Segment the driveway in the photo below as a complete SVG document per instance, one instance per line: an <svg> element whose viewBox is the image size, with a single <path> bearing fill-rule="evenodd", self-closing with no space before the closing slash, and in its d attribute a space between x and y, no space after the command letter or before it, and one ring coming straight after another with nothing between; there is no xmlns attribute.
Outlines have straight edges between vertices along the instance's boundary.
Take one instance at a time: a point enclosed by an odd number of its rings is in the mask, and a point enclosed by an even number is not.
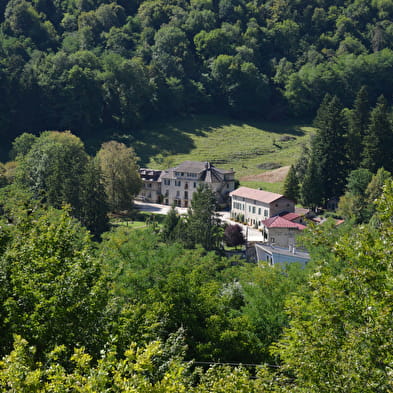
<svg viewBox="0 0 393 393"><path fill-rule="evenodd" d="M171 208L171 206L159 204L143 202L134 200L134 204L137 209L142 211L159 214L167 214ZM187 212L187 208L177 207L176 206L176 211L180 214L186 214Z"/></svg>
<svg viewBox="0 0 393 393"><path fill-rule="evenodd" d="M233 225L233 224L237 224L241 226L243 230L243 233L247 241L255 242L257 241L261 242L263 240L262 235L260 231L249 226L234 222L230 218L230 213L227 211L219 211L217 213L223 221ZM140 201L134 201L135 207L142 211L159 214L167 214L171 208L170 206L166 205L151 203L144 202ZM188 208L176 207L177 212L180 214L187 214Z"/></svg>

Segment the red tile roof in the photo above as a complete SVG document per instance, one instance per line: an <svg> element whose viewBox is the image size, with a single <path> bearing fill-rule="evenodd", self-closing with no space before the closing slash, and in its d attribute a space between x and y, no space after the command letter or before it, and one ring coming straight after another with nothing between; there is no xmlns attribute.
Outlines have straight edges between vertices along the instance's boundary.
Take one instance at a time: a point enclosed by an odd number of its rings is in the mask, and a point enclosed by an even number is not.
<svg viewBox="0 0 393 393"><path fill-rule="evenodd" d="M299 230L302 230L306 228L304 225L292 222L282 217L278 216L275 216L270 218L263 221L261 222L268 228L295 228Z"/></svg>
<svg viewBox="0 0 393 393"><path fill-rule="evenodd" d="M261 190L254 189L246 187L239 187L239 188L233 191L228 195L233 196L237 196L262 202L267 203L271 203L283 197L283 195Z"/></svg>
<svg viewBox="0 0 393 393"><path fill-rule="evenodd" d="M280 216L283 218L287 220L292 221L300 217L300 215L296 213L287 213L287 214Z"/></svg>

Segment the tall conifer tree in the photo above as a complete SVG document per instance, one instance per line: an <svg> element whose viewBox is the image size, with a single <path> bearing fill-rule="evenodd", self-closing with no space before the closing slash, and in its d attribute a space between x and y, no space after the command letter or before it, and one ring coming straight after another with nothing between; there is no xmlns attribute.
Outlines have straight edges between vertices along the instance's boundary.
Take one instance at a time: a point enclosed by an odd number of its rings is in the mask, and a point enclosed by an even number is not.
<svg viewBox="0 0 393 393"><path fill-rule="evenodd" d="M306 206L310 207L314 209L321 203L323 195L322 194L322 189L321 178L316 160L316 156L312 155L308 164L301 187L301 195L302 203Z"/></svg>
<svg viewBox="0 0 393 393"><path fill-rule="evenodd" d="M321 202L326 202L329 198L340 196L343 192L345 181L348 171L348 162L346 157L345 142L345 123L342 111L342 106L338 98L326 95L318 111L315 121L315 125L318 130L311 146L312 150L311 154L314 158L315 166L316 164L320 176L321 194Z"/></svg>
<svg viewBox="0 0 393 393"><path fill-rule="evenodd" d="M360 165L363 148L362 147L363 139L365 135L369 120L369 103L367 90L366 86L362 86L357 95L355 100L353 109L349 112L348 121L347 146L347 155L351 169L357 169Z"/></svg>
<svg viewBox="0 0 393 393"><path fill-rule="evenodd" d="M363 141L364 148L363 155L362 166L374 173L380 168L384 168L392 173L393 167L393 161L391 152L391 148L393 143L393 132L388 113L388 106L384 96L379 96L376 107L371 111L370 118L370 123Z"/></svg>
<svg viewBox="0 0 393 393"><path fill-rule="evenodd" d="M299 192L300 194L299 185L299 181L297 176L295 167L292 165L290 168L284 183L284 195L289 198L295 201L296 202L299 198Z"/></svg>

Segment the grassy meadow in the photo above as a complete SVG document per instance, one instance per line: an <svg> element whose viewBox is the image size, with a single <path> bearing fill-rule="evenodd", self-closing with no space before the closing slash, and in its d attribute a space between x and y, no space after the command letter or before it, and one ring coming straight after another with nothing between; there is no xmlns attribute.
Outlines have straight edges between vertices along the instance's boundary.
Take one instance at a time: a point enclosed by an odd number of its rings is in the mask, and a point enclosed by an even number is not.
<svg viewBox="0 0 393 393"><path fill-rule="evenodd" d="M236 178L240 180L241 185L257 188L258 187L275 192L282 192L283 180L265 179L256 176L269 170L293 164L301 154L302 146L307 143L313 128L306 125L301 125L291 122L244 122L216 116L198 116L191 118L176 121L166 124L156 124L135 134L132 144L140 158L140 165L158 169L163 169L174 166L185 160L210 161L217 167L228 169L233 168L236 172Z"/></svg>

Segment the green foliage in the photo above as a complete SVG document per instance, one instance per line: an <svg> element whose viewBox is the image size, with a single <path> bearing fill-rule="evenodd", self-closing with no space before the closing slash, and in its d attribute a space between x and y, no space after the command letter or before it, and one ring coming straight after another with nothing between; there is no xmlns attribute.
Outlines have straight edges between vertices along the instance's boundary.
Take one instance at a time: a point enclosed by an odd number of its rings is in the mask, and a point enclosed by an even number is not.
<svg viewBox="0 0 393 393"><path fill-rule="evenodd" d="M170 210L165 217L164 221L163 222L163 226L161 232L162 239L167 242L170 242L175 240L177 235L175 231L175 229L179 222L180 218L177 213L176 210L175 206L173 205Z"/></svg>
<svg viewBox="0 0 393 393"><path fill-rule="evenodd" d="M287 197L291 199L296 202L299 198L300 196L300 192L299 181L296 174L296 170L293 164L290 168L284 183L283 194Z"/></svg>
<svg viewBox="0 0 393 393"><path fill-rule="evenodd" d="M191 204L186 219L185 232L182 239L187 247L195 247L196 245L200 245L207 250L211 250L220 248L223 234L223 230L220 219L216 213L216 198L212 190L207 185L203 185L198 187L192 198Z"/></svg>
<svg viewBox="0 0 393 393"><path fill-rule="evenodd" d="M202 249L186 250L179 244L161 244L158 235L149 230L127 232L122 227L107 235L101 246L102 252L102 260L111 282L113 294L119 303L120 317L113 320L113 329L119 338L119 343L125 349L131 340L141 342L158 337L165 340L169 334L175 332L182 326L185 330L185 338L188 346L187 357L201 359L235 359L251 356L256 356L255 351L251 352L253 345L252 338L242 331L247 325L240 315L233 316L231 313L239 309L241 302L231 302L235 298L231 291L223 290L224 286L228 279L223 276L222 270L229 267L229 261L221 258L212 253L206 254Z"/></svg>
<svg viewBox="0 0 393 393"><path fill-rule="evenodd" d="M301 295L295 296L288 304L291 321L290 325L276 347L275 353L280 355L288 372L293 372L297 386L310 392L330 392L336 389L349 392L388 392L391 387L390 369L391 337L391 275L389 247L392 235L391 215L392 211L392 185L389 181L378 205L379 217L381 224L378 230L361 227L342 237L334 246L332 259L340 268L339 272L332 270L328 263L321 263L310 280L308 291Z"/></svg>
<svg viewBox="0 0 393 393"><path fill-rule="evenodd" d="M20 159L24 157L30 150L33 145L36 141L37 138L32 134L28 133L23 133L14 140L12 144L11 158L16 159Z"/></svg>
<svg viewBox="0 0 393 393"><path fill-rule="evenodd" d="M59 208L66 204L71 205L72 214L80 220L93 234L98 235L107 228L108 221L106 216L107 212L106 199L101 183L101 175L94 162L90 161L84 149L82 141L77 137L69 132L46 131L37 138L29 134L24 134L17 138L14 145L16 156L19 161L19 165L16 172L16 186L25 188L30 191L37 200L41 200L50 205Z"/></svg>
<svg viewBox="0 0 393 393"><path fill-rule="evenodd" d="M107 299L105 287L98 264L94 257L93 245L89 238L88 232L81 227L65 212L61 212L51 209L45 212L38 210L33 213L19 214L19 221L12 231L13 236L0 260L2 296L1 302L4 312L2 322L5 326L3 333L10 341L12 334L20 334L37 347L37 357L42 358L44 354L60 343L72 346L80 344L97 353L105 338L104 313ZM3 350L9 346L9 341Z"/></svg>
<svg viewBox="0 0 393 393"><path fill-rule="evenodd" d="M313 117L325 93L337 94L346 106L350 105L361 86L367 85L372 103L381 93L388 97L391 79L393 26L389 1L308 2L234 0L206 1L197 2L152 0L124 1L63 0L50 2L46 0L8 0L1 3L0 68L2 94L0 116L1 132L9 144L23 129L36 133L53 126L89 137L104 135L109 139L115 131L133 132L151 119L162 119L206 112L229 113L243 119L251 117L275 119L296 115ZM80 58L87 54L96 57L95 63L83 63ZM117 60L108 67L108 57Z"/></svg>
<svg viewBox="0 0 393 393"><path fill-rule="evenodd" d="M350 111L348 115L347 150L348 159L353 169L357 169L360 165L362 156L362 145L368 124L369 118L369 106L367 90L364 85L359 91L354 102L354 108Z"/></svg>
<svg viewBox="0 0 393 393"><path fill-rule="evenodd" d="M111 141L103 144L97 155L98 161L102 175L106 194L111 211L131 210L132 206L133 198L139 191L142 185L142 182L139 175L134 151L132 148L128 148L123 144L115 141Z"/></svg>
<svg viewBox="0 0 393 393"><path fill-rule="evenodd" d="M317 166L317 171L320 177L321 193L321 200L318 202L325 202L330 198L340 196L344 188L344 180L347 174L348 166L346 159L345 142L345 125L342 111L342 107L337 97L326 96L318 110L317 116L314 122L318 129L315 137L312 141L311 150L311 155L315 157L315 163Z"/></svg>
<svg viewBox="0 0 393 393"><path fill-rule="evenodd" d="M363 154L362 166L375 173L378 168L384 168L389 171L393 171L393 163L389 147L393 142L393 132L388 114L388 108L387 103L384 97L380 95L376 107L371 112L369 126L366 131L366 134L363 140L364 147Z"/></svg>

